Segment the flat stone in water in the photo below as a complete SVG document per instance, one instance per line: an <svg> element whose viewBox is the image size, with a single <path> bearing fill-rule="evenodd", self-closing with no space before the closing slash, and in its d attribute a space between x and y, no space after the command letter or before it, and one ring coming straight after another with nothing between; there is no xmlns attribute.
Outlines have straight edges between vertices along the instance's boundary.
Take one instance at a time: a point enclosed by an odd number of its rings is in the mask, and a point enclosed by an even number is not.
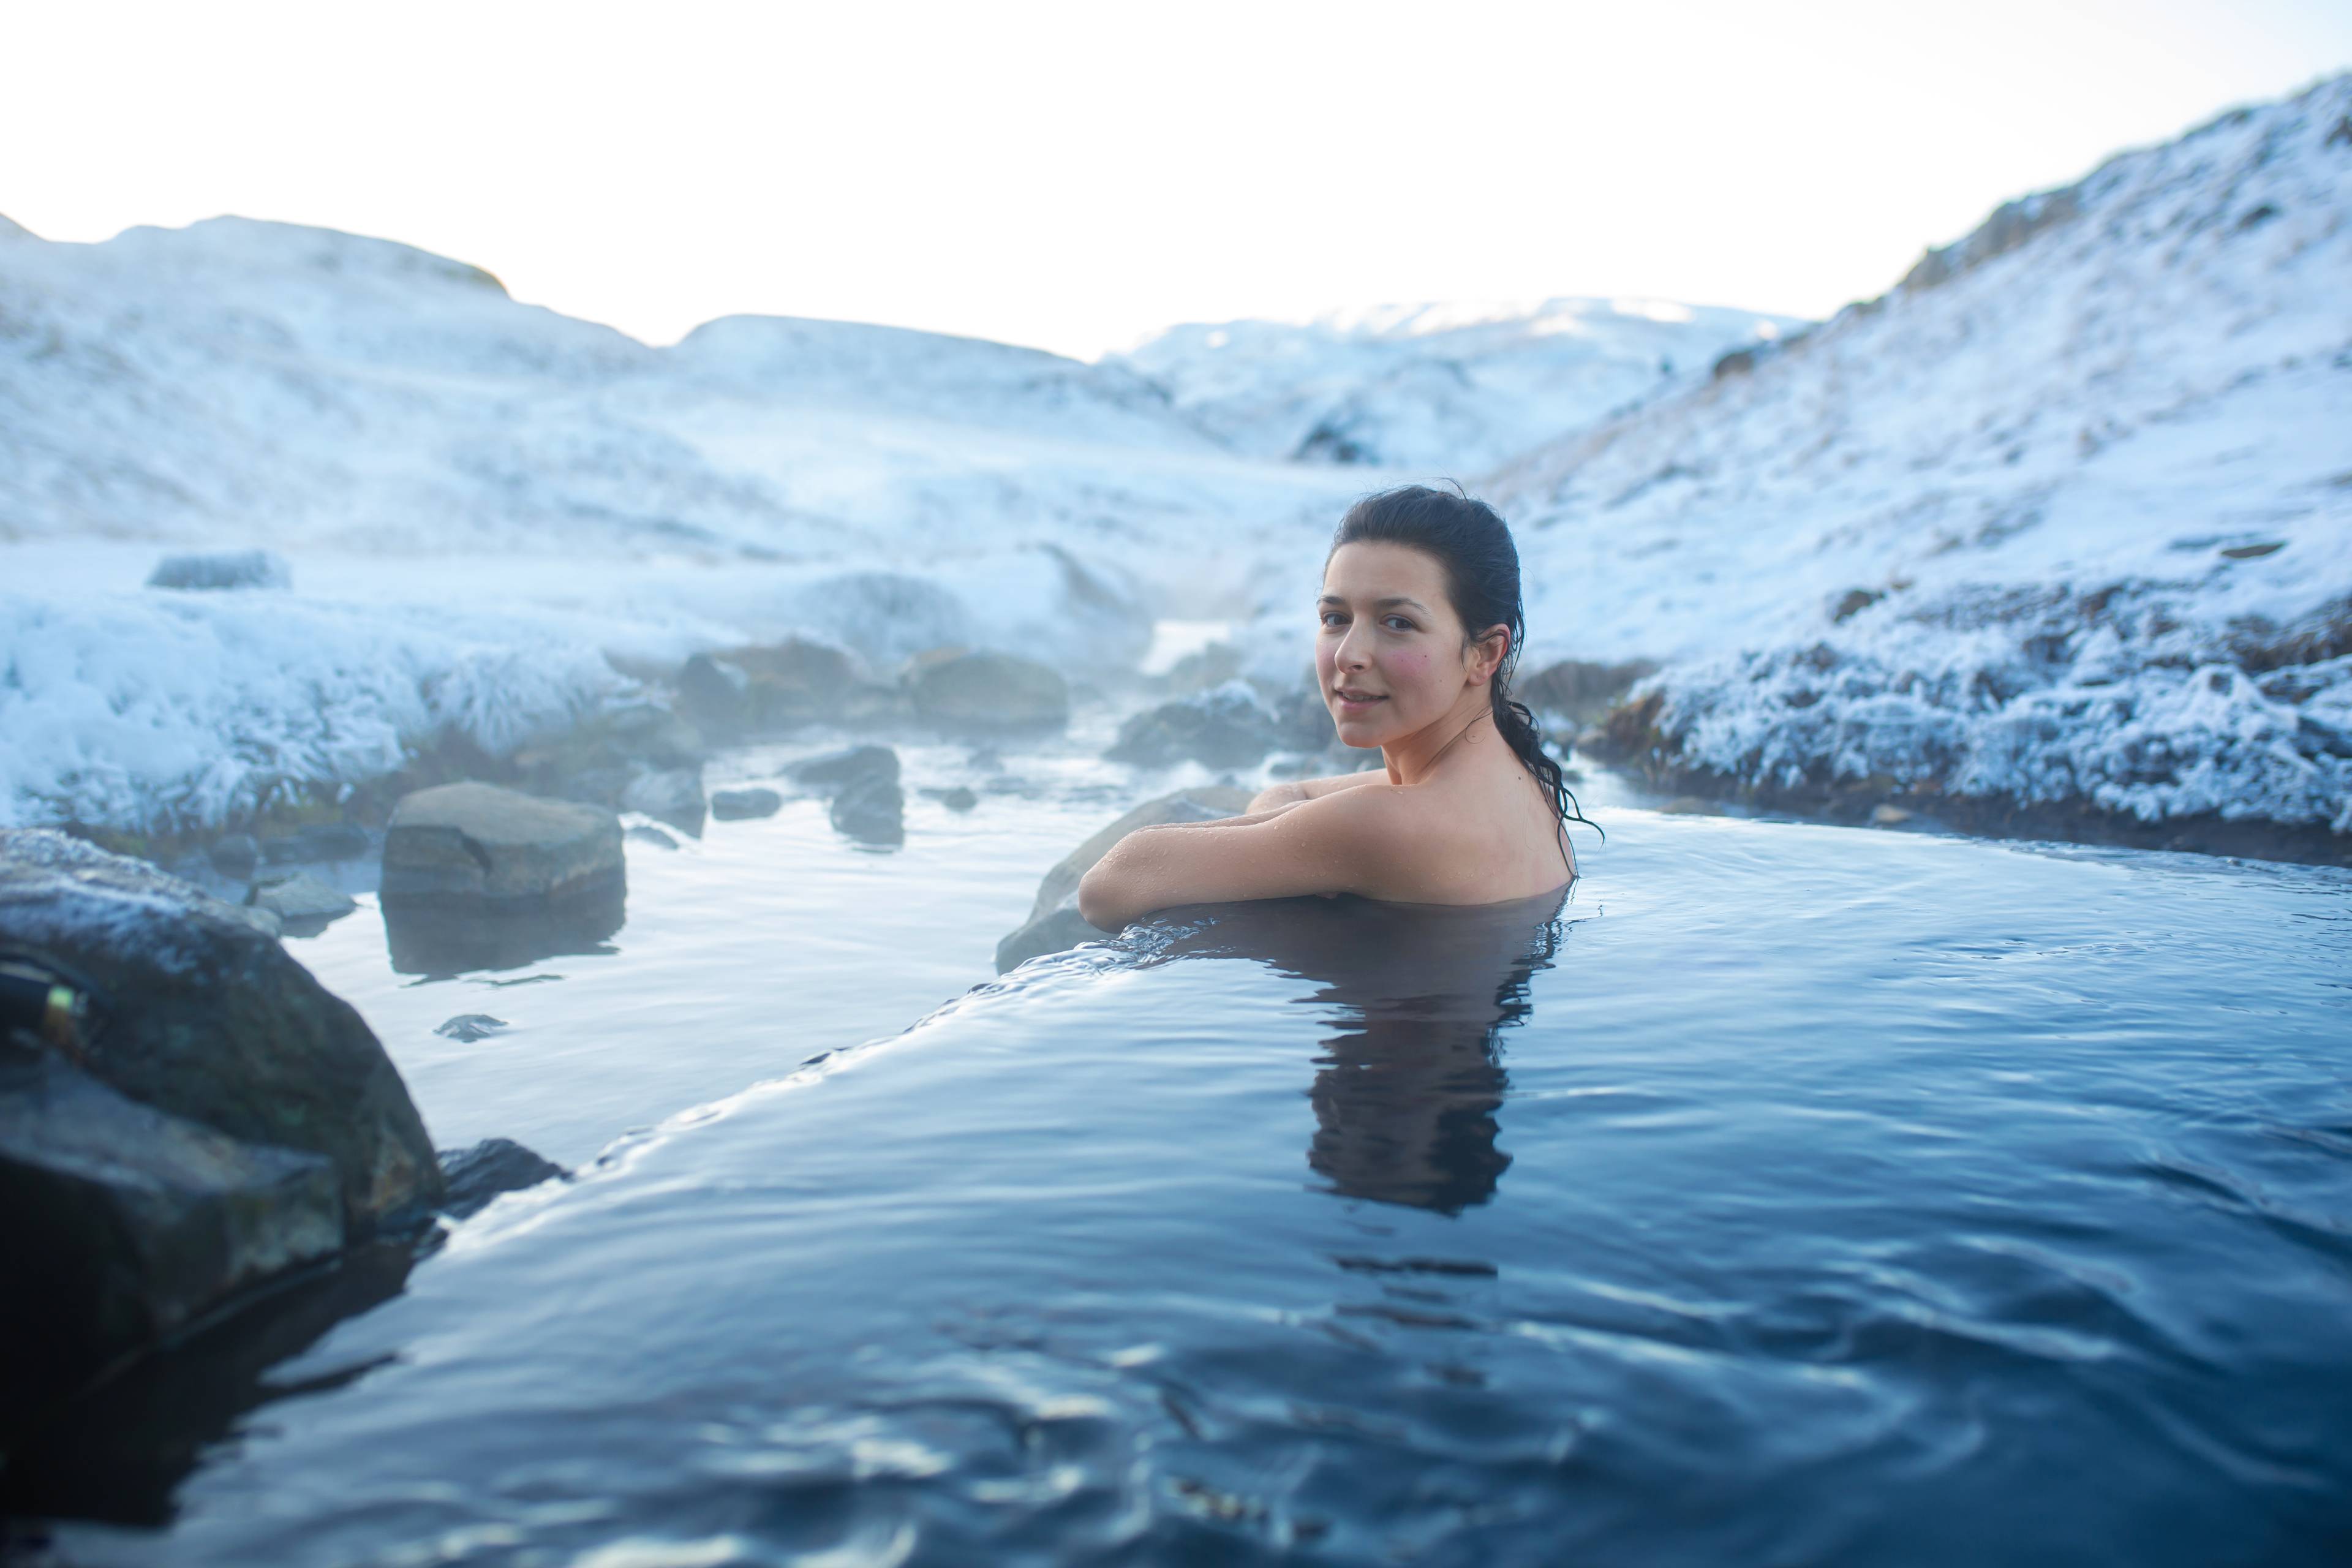
<svg viewBox="0 0 2352 1568"><path fill-rule="evenodd" d="M554 900L604 886L619 887L625 874L619 822L611 811L578 803L541 799L494 785L467 782L419 791L403 798L393 814L383 850L383 895L387 907L404 901L446 901L478 904Z"/></svg>
<svg viewBox="0 0 2352 1568"><path fill-rule="evenodd" d="M289 927L305 926L319 929L357 910L356 900L348 894L305 872L258 883L248 895L248 903L275 914Z"/></svg>
<svg viewBox="0 0 2352 1568"><path fill-rule="evenodd" d="M436 1027L434 1034L462 1042L470 1043L503 1031L509 1026L505 1021L485 1014L465 1014L452 1017Z"/></svg>

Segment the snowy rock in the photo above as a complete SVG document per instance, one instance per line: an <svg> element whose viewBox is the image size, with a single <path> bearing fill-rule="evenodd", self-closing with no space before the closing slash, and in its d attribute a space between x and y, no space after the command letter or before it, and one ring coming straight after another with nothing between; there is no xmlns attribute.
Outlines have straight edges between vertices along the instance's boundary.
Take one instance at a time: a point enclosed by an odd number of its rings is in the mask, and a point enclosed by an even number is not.
<svg viewBox="0 0 2352 1568"><path fill-rule="evenodd" d="M492 1137L463 1151L443 1151L439 1156L447 1189L440 1211L452 1218L467 1218L507 1192L525 1190L551 1180L570 1180L570 1172L511 1140Z"/></svg>
<svg viewBox="0 0 2352 1568"><path fill-rule="evenodd" d="M1221 769L1253 766L1284 743L1282 725L1245 682L1233 680L1191 698L1163 704L1127 720L1106 756L1111 760L1150 766L1165 766L1187 760Z"/></svg>
<svg viewBox="0 0 2352 1568"><path fill-rule="evenodd" d="M956 729L1040 730L1058 728L1068 722L1069 689L1062 676L1043 665L1007 654L974 651L920 664L910 683L915 712L929 722Z"/></svg>
<svg viewBox="0 0 2352 1568"><path fill-rule="evenodd" d="M150 866L52 832L0 830L0 946L81 979L98 997L99 1018L79 1065L119 1093L239 1140L320 1154L332 1164L347 1228L362 1236L396 1211L437 1194L439 1179L421 1121L392 1063L358 1014L316 982L254 917Z"/></svg>
<svg viewBox="0 0 2352 1568"><path fill-rule="evenodd" d="M163 557L147 579L148 587L175 590L291 589L291 572L285 560L268 552L255 550L240 552L180 554Z"/></svg>
<svg viewBox="0 0 2352 1568"><path fill-rule="evenodd" d="M1059 952L1108 935L1087 922L1077 910L1077 890L1084 875L1127 834L1146 826L1214 820L1244 813L1254 795L1248 790L1221 786L1199 786L1165 795L1137 807L1088 838L1045 875L1028 921L999 942L995 956L996 972L1003 974L1031 958Z"/></svg>
<svg viewBox="0 0 2352 1568"><path fill-rule="evenodd" d="M394 811L384 844L382 889L386 907L407 903L526 905L598 895L620 889L625 877L620 825L612 812L578 803L541 799L490 784L468 782L420 790L403 798Z"/></svg>
<svg viewBox="0 0 2352 1568"><path fill-rule="evenodd" d="M781 807L783 798L776 791L761 786L714 791L709 797L710 815L721 821L757 819L773 816Z"/></svg>
<svg viewBox="0 0 2352 1568"><path fill-rule="evenodd" d="M248 894L247 903L276 915L288 929L322 930L326 925L355 910L357 902L349 895L305 872L257 884Z"/></svg>
<svg viewBox="0 0 2352 1568"><path fill-rule="evenodd" d="M1518 528L1537 646L1614 661L1648 654L1665 668L1633 694L1630 754L1659 772L1796 801L1864 786L1940 800L1934 814L2096 813L2116 823L2268 825L2319 854L2352 830L2352 769L2327 739L2352 701L2352 159L2326 139L2352 105L2352 77L2339 76L2289 100L2228 114L2165 145L2120 154L2074 185L2009 205L1895 289L1732 374L1539 450L1498 477L1491 494Z"/></svg>

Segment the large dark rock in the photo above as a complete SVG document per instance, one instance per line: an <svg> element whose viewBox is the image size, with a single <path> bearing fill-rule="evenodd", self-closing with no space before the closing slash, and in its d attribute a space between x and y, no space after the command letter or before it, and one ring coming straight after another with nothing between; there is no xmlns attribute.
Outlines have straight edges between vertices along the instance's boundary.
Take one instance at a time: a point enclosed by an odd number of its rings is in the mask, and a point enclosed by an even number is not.
<svg viewBox="0 0 2352 1568"><path fill-rule="evenodd" d="M609 892L621 887L625 876L621 826L612 811L579 803L538 798L494 785L468 781L422 790L402 798L393 814L383 849L382 893L386 908L404 903L485 906L543 904Z"/></svg>
<svg viewBox="0 0 2352 1568"><path fill-rule="evenodd" d="M276 941L277 917L222 902L150 866L50 832L0 832L0 951L91 999L82 1028L0 1036L0 1341L9 1347L0 1376L0 1447L44 1405L120 1358L235 1300L252 1285L419 1215L441 1197L442 1177L420 1119L387 1056L355 1011L325 991Z"/></svg>
<svg viewBox="0 0 2352 1568"><path fill-rule="evenodd" d="M27 1419L113 1360L188 1324L219 1303L289 1268L334 1254L346 1238L335 1165L322 1155L242 1141L122 1096L52 1052L0 1046L0 1227L7 1266L0 1292L0 1445Z"/></svg>
<svg viewBox="0 0 2352 1568"><path fill-rule="evenodd" d="M927 721L953 730L1040 730L1059 728L1067 722L1070 699L1067 684L1056 671L1034 662L999 652L966 652L921 662L908 682L916 714Z"/></svg>
<svg viewBox="0 0 2352 1568"><path fill-rule="evenodd" d="M242 1140L320 1154L333 1163L348 1221L362 1233L391 1215L438 1194L439 1176L429 1140L396 1070L358 1013L328 991L275 940L276 919L225 903L152 867L53 832L0 830L0 947L84 979L98 997L98 1020L79 1065L124 1096Z"/></svg>
<svg viewBox="0 0 2352 1568"><path fill-rule="evenodd" d="M1028 921L999 942L995 956L997 973L1004 973L1031 958L1059 952L1108 935L1086 921L1076 910L1077 889L1086 873L1127 834L1146 826L1214 820L1244 813L1254 795L1249 790L1223 786L1202 786L1172 793L1145 803L1094 834L1045 875Z"/></svg>
<svg viewBox="0 0 2352 1568"><path fill-rule="evenodd" d="M1189 760L1219 769L1252 766L1284 744L1284 727L1245 683L1234 680L1188 698L1158 706L1128 720L1106 754L1110 760L1151 766L1164 766Z"/></svg>

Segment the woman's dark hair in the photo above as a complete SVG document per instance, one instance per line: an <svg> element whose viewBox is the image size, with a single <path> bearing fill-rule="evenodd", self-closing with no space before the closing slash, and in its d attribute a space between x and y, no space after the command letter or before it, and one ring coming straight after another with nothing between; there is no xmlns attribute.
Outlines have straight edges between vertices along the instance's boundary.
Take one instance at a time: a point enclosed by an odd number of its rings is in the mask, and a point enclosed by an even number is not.
<svg viewBox="0 0 2352 1568"><path fill-rule="evenodd" d="M1518 554L1507 523L1489 505L1467 497L1415 484L1364 497L1348 510L1334 534L1330 552L1356 542L1391 543L1417 550L1435 559L1444 571L1450 604L1471 638L1498 625L1508 631L1507 651L1490 681L1494 728L1542 787L1562 824L1576 822L1601 829L1583 816L1563 778L1559 764L1543 750L1531 710L1509 694L1525 633Z"/></svg>

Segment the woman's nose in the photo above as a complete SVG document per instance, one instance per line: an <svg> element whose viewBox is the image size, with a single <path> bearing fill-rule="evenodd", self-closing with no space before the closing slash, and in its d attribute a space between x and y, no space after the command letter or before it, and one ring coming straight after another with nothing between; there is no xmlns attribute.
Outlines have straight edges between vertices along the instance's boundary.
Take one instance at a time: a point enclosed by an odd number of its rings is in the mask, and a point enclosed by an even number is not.
<svg viewBox="0 0 2352 1568"><path fill-rule="evenodd" d="M1360 627L1351 627L1342 637L1335 651L1335 664L1339 668L1349 669L1360 669L1367 667L1369 661L1364 650L1365 645L1361 639L1363 635Z"/></svg>

